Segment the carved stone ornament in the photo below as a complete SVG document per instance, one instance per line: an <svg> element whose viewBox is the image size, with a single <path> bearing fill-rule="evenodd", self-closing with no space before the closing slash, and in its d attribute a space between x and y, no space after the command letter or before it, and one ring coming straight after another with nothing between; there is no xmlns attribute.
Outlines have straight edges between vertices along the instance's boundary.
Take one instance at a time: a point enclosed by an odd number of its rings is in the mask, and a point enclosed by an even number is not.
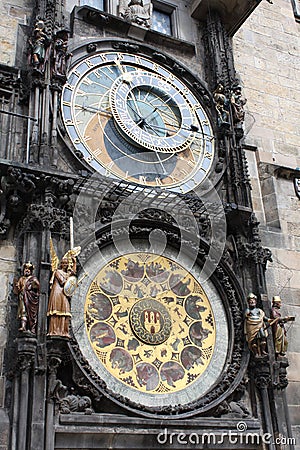
<svg viewBox="0 0 300 450"><path fill-rule="evenodd" d="M6 169L4 166L2 174L0 171L0 239L6 238L11 222L14 217L18 218L17 232L22 232L28 229L32 226L36 228L43 227L54 229L59 229L63 234L68 230L66 209L73 191L74 185L74 180L70 179L62 179L51 176L46 177L41 173L36 174L11 166ZM44 198L44 203L35 203L35 195L36 191L43 192Z"/></svg>
<svg viewBox="0 0 300 450"><path fill-rule="evenodd" d="M22 223L20 223L20 228L24 230L28 229L32 224L40 224L43 228L58 229L64 234L68 232L67 220L67 216L66 211L58 208L53 208L43 205L31 204L28 208L27 214Z"/></svg>
<svg viewBox="0 0 300 450"><path fill-rule="evenodd" d="M113 44L112 42L112 47L117 50L136 53L140 52L140 46L138 45L127 42L114 42Z"/></svg>
<svg viewBox="0 0 300 450"><path fill-rule="evenodd" d="M23 354L21 354L18 359L18 368L21 372L25 371L29 371L32 367L34 362L34 358L33 355Z"/></svg>
<svg viewBox="0 0 300 450"><path fill-rule="evenodd" d="M289 365L287 358L282 358L280 362L279 371L279 382L276 387L279 389L285 389L288 385L287 368Z"/></svg>
<svg viewBox="0 0 300 450"><path fill-rule="evenodd" d="M249 259L257 263L261 263L265 268L268 261L272 262L272 255L271 251L267 248L263 248L261 244L261 239L259 233L259 223L254 213L252 213L249 222L252 232L251 242L246 242L242 236L240 235L237 236L237 246L240 258L241 258L241 265L243 261Z"/></svg>
<svg viewBox="0 0 300 450"><path fill-rule="evenodd" d="M1 172L0 175L0 238L6 238L8 233L11 221L13 216L22 214L25 210L28 202L30 202L37 185L38 178L32 174L26 174L19 169L12 167L8 167L6 174L1 177Z"/></svg>
<svg viewBox="0 0 300 450"><path fill-rule="evenodd" d="M9 86L10 89L14 87L16 88L20 87L21 83L20 73L13 73L7 72L3 69L1 67L0 78L0 86L5 88L6 90Z"/></svg>
<svg viewBox="0 0 300 450"><path fill-rule="evenodd" d="M120 0L119 5L119 16L123 18L127 21L138 25L146 28L150 28L151 24L151 20L153 8L151 1L144 0Z"/></svg>
<svg viewBox="0 0 300 450"><path fill-rule="evenodd" d="M268 361L267 358L262 358L260 359L256 359L251 361L251 366L254 373L254 378L255 384L258 389L266 389L271 386L272 380L270 372L270 366Z"/></svg>
<svg viewBox="0 0 300 450"><path fill-rule="evenodd" d="M17 342L18 348L17 369L21 372L25 371L29 371L33 366L35 357L36 350L36 346L37 342L35 337L29 336L25 333L18 338Z"/></svg>
<svg viewBox="0 0 300 450"><path fill-rule="evenodd" d="M91 404L91 400L88 396L84 396L76 395L72 390L72 394L68 394L67 387L63 385L60 380L56 380L52 389L51 395L57 402L59 410L62 414L67 414L76 413L80 412L89 415L94 412Z"/></svg>
<svg viewBox="0 0 300 450"><path fill-rule="evenodd" d="M97 45L94 43L89 43L86 48L87 52L88 53L92 53L96 51L97 49Z"/></svg>
<svg viewBox="0 0 300 450"><path fill-rule="evenodd" d="M247 418L251 417L251 412L249 409L249 395L246 388L247 381L243 380L232 395L225 400L217 407L215 413L213 414L215 417L219 417L234 418L232 417L241 418Z"/></svg>

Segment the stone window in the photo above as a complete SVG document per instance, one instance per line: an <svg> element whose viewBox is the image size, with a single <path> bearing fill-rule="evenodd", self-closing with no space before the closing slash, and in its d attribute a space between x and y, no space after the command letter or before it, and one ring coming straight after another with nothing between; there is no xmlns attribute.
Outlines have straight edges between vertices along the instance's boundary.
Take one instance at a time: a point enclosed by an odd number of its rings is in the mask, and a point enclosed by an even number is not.
<svg viewBox="0 0 300 450"><path fill-rule="evenodd" d="M152 24L151 26L152 30L157 31L164 34L172 36L177 36L176 23L175 17L176 15L176 8L172 5L165 2L164 3L154 0L152 1L153 7L152 20Z"/></svg>
<svg viewBox="0 0 300 450"><path fill-rule="evenodd" d="M83 6L89 6L94 8L97 9L104 11L105 9L105 0L80 0L80 5Z"/></svg>

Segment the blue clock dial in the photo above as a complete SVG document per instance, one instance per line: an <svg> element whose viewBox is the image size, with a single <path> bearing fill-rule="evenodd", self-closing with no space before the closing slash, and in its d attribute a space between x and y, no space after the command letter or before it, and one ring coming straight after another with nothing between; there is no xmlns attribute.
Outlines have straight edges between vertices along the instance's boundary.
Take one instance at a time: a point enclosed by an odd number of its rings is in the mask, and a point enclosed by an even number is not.
<svg viewBox="0 0 300 450"><path fill-rule="evenodd" d="M197 127L197 120L191 103L172 81L167 81L158 74L138 70L130 73L132 77L130 81L119 77L114 83L110 91L110 102L113 115L121 130L135 143L153 151L170 153L175 152L181 152L191 146L195 138L193 127Z"/></svg>
<svg viewBox="0 0 300 450"><path fill-rule="evenodd" d="M81 152L86 162L103 175L121 179L147 186L155 186L183 193L190 191L200 184L209 174L214 160L214 138L211 124L199 98L188 88L186 84L162 66L146 58L132 54L111 51L92 55L76 64L70 72L62 94L62 117L69 137L77 152Z"/></svg>

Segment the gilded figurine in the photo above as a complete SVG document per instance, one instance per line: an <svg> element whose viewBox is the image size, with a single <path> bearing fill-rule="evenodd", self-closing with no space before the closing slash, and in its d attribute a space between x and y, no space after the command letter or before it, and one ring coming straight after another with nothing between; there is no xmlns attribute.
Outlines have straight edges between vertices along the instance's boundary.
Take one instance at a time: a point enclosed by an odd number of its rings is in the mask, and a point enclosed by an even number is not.
<svg viewBox="0 0 300 450"><path fill-rule="evenodd" d="M244 325L246 338L250 350L254 355L256 357L263 356L267 355L266 347L267 343L267 338L268 334L266 328L268 328L270 320L265 315L264 311L257 307L257 297L254 293L250 293L247 298L248 307L245 312L245 320Z"/></svg>
<svg viewBox="0 0 300 450"><path fill-rule="evenodd" d="M120 1L119 10L119 15L129 22L148 28L150 28L151 24L152 11L153 7L151 1L144 5L143 0L133 0L129 1Z"/></svg>
<svg viewBox="0 0 300 450"><path fill-rule="evenodd" d="M59 336L69 338L69 327L71 315L70 302L71 293L73 292L69 285L72 281L72 286L76 286L76 257L80 252L80 247L77 247L68 251L63 257L59 263L53 244L52 239L50 239L50 247L52 271L53 271L50 283L50 294L47 315L49 318L48 336Z"/></svg>
<svg viewBox="0 0 300 450"><path fill-rule="evenodd" d="M20 321L20 326L19 331L26 332L24 331L29 331L34 334L36 334L37 321L39 304L40 288L40 284L37 278L33 275L34 267L32 263L29 261L24 264L22 270L22 275L14 285L14 292L18 297L18 318Z"/></svg>
<svg viewBox="0 0 300 450"><path fill-rule="evenodd" d="M282 317L280 310L282 303L280 296L274 296L272 300L272 304L271 317L273 322L272 327L274 343L275 351L276 356L284 356L286 353L288 345L288 341L286 335L285 323L289 321L294 321L296 317L292 316Z"/></svg>
<svg viewBox="0 0 300 450"><path fill-rule="evenodd" d="M45 31L45 24L41 19L36 22L35 28L33 32L33 36L29 40L31 56L30 63L37 71L44 72L44 65L46 58L46 52L49 45L49 39Z"/></svg>
<svg viewBox="0 0 300 450"><path fill-rule="evenodd" d="M218 83L218 84L213 94L214 101L218 116L218 123L219 127L229 127L230 123L229 120L229 100L225 94L224 91L224 87L222 83Z"/></svg>
<svg viewBox="0 0 300 450"><path fill-rule="evenodd" d="M241 125L244 121L245 116L244 105L245 105L247 100L242 96L242 92L241 87L240 85L235 85L237 86L234 86L232 91L230 101L232 109L232 111L233 121L235 125Z"/></svg>

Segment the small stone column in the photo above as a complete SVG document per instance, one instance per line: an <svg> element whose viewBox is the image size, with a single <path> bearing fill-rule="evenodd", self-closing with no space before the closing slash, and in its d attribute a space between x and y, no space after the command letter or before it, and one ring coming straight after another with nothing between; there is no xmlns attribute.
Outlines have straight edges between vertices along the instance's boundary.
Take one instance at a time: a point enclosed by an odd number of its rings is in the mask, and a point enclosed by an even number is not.
<svg viewBox="0 0 300 450"><path fill-rule="evenodd" d="M18 401L18 405L15 405L19 412L17 430L17 450L26 450L28 438L29 412L29 408L30 372L34 363L35 354L36 352L37 342L35 337L28 337L24 335L24 336L18 338L18 366L20 373L18 395L15 401Z"/></svg>

